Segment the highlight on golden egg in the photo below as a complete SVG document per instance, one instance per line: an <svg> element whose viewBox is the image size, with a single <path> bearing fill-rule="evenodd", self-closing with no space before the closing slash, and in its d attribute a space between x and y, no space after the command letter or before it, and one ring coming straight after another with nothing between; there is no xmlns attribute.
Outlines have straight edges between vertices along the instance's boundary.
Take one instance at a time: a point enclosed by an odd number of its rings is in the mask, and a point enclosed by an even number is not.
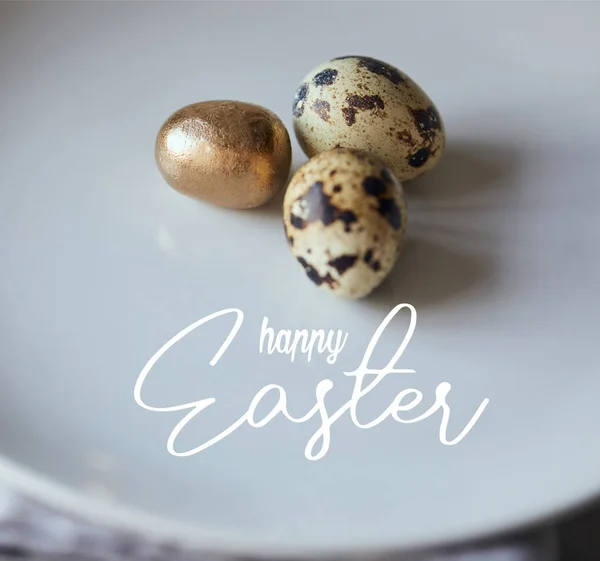
<svg viewBox="0 0 600 561"><path fill-rule="evenodd" d="M362 150L374 154L384 160L400 182L410 180L434 168L440 159L445 146L445 130L443 121L435 105L422 88L403 72L388 63L365 56L345 56L333 59L318 66L306 75L297 88L293 106L294 131L301 147L309 158L321 152L339 147Z"/></svg>
<svg viewBox="0 0 600 561"><path fill-rule="evenodd" d="M285 184L289 175L291 163L291 144L287 129L277 115L262 106L238 101L216 100L196 103L182 108L171 115L161 127L156 138L155 156L158 167L164 179L172 188L185 195L231 209L249 209L264 205L276 195Z"/></svg>

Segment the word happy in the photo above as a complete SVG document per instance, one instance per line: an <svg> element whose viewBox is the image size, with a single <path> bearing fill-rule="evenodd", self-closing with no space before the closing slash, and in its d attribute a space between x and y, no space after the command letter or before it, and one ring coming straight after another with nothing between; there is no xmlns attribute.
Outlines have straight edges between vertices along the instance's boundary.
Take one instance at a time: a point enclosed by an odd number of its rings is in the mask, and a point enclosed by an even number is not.
<svg viewBox="0 0 600 561"><path fill-rule="evenodd" d="M154 366L165 353L194 330L221 316L231 316L233 325L220 347L209 362L211 367L217 364L235 338L243 323L244 315L242 311L234 308L222 310L205 317L188 326L163 345L146 364L139 375L134 388L134 399L139 406L149 411L165 413L182 411L186 413L170 433L167 443L167 449L170 454L180 457L192 456L208 448L227 437L244 424L257 428L264 427L279 414L293 423L304 423L316 417L320 421L320 425L308 441L304 452L307 459L315 461L325 457L331 445L331 426L346 413L357 428L371 429L390 417L400 424L414 424L440 412L439 439L442 444L450 446L457 444L469 433L483 413L489 402L487 398L483 400L467 423L453 439L448 438L448 429L451 411L446 399L451 390L450 382L442 382L437 386L431 399L431 403L423 413L412 416L407 414L423 402L423 394L417 388L407 388L395 395L388 407L376 417L367 422L359 422L357 408L361 399L375 389L383 379L391 375L415 374L416 370L396 368L416 329L417 314L415 308L407 303L395 307L379 325L368 344L360 364L356 369L342 374L354 380L354 386L351 395L347 402L331 413L327 408L326 396L334 387L334 382L326 377L315 386L315 403L303 416L295 417L290 414L287 407L288 397L284 388L276 384L268 384L258 390L245 412L233 423L210 439L190 450L176 452L175 445L178 436L188 423L203 411L217 402L215 398L207 397L183 404L171 406L150 405L144 402L141 396L144 383ZM281 330L276 333L268 324L268 318L264 317L259 340L259 352L288 354L292 362L298 352L306 355L309 362L314 352L327 355L327 363L333 365L344 347L348 336L341 331L332 331L314 330L309 334L307 330ZM380 338L391 321L403 308L410 312L409 326L395 353L381 370L369 367L371 356ZM267 394L275 394L277 402L266 416L257 419L256 411Z"/></svg>
<svg viewBox="0 0 600 561"><path fill-rule="evenodd" d="M339 354L345 345L348 335L339 330L336 335L331 329L326 335L324 330L312 330L309 337L308 330L295 330L293 337L291 330L281 330L275 335L273 328L268 327L268 318L264 317L262 325L260 337L259 352L263 354L263 345L269 354L276 352L284 354L289 354L293 363L298 349L302 353L307 355L307 361L310 362L316 345L318 353L328 352L327 361L330 364L334 364Z"/></svg>

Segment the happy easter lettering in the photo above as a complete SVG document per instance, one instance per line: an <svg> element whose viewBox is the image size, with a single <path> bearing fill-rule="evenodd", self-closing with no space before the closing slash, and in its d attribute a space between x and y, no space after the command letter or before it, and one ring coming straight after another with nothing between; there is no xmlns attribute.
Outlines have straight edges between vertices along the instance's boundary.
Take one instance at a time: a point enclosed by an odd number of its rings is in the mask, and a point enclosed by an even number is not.
<svg viewBox="0 0 600 561"><path fill-rule="evenodd" d="M367 422L358 421L357 406L362 398L375 389L386 376L393 375L416 375L416 370L396 368L416 329L417 315L415 308L409 304L400 304L393 309L379 325L368 344L360 364L356 369L342 374L354 379L354 387L349 400L334 412L328 411L325 401L326 395L334 388L334 382L326 377L315 386L315 404L302 417L293 417L287 409L288 397L284 388L277 384L268 384L261 388L251 401L247 410L235 422L212 438L192 449L185 451L175 451L175 444L178 436L188 423L205 409L216 404L216 398L209 397L183 404L171 406L159 406L146 404L141 396L144 383L154 366L168 350L197 328L221 316L231 316L235 322L220 347L209 362L210 366L215 366L222 357L242 326L244 315L240 309L231 308L218 311L195 322L181 331L161 347L146 364L139 375L134 388L134 399L139 406L152 412L186 412L169 435L166 448L170 454L180 457L192 456L206 449L227 437L244 424L257 428L264 427L279 414L293 423L303 423L315 417L320 420L320 425L307 443L304 452L306 459L314 461L324 458L331 446L331 426L342 416L347 413L355 426L361 429L373 428L389 417L400 424L414 424L440 412L439 439L442 444L450 446L457 444L469 433L481 416L489 403L489 398L483 399L469 421L454 438L449 438L448 433L451 411L447 401L452 385L444 380L436 387L431 405L421 414L412 417L406 414L423 402L423 393L415 388L407 388L396 394L386 409L375 418ZM291 362L300 354L305 355L308 362L316 355L324 355L329 365L334 365L346 343L348 335L339 330L326 332L322 330L280 330L276 332L269 324L269 319L264 317L261 327L258 349L259 353L270 354L277 353L289 355ZM369 366L372 354L380 338L389 324L401 310L408 310L410 317L409 326L395 353L383 369L374 369ZM275 394L277 401L269 413L262 418L256 419L256 410L267 394Z"/></svg>

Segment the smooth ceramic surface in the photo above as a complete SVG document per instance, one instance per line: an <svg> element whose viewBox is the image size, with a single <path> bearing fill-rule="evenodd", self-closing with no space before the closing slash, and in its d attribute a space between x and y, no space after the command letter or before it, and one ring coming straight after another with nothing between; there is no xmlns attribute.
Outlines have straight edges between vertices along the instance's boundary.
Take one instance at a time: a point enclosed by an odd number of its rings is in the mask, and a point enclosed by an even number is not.
<svg viewBox="0 0 600 561"><path fill-rule="evenodd" d="M600 5L593 3L221 3L8 3L0 6L0 298L1 320L0 475L27 492L94 518L205 548L260 554L322 552L426 545L498 531L556 513L600 492L600 383L596 348L599 311L600 126L597 22ZM358 53L383 59L405 71L433 97L447 127L448 145L438 168L406 187L410 214L406 246L392 277L368 300L347 303L311 286L288 251L282 225L281 200L256 211L229 211L186 199L165 185L154 163L154 140L161 123L177 108L204 99L238 99L270 108L291 128L294 91L303 75L324 59ZM232 315L217 318L176 342L148 374L141 394L146 405L172 409L213 396L217 400L183 428L173 447L178 453L198 447L242 416L261 387L276 383L286 389L289 413L298 418L315 405L315 387L325 378L334 384L325 401L331 414L350 399L354 383L342 373L356 369L376 328L395 305L411 303L419 314L414 334L397 366L417 373L388 375L356 408L363 425L383 413L401 389L417 388L424 403L404 418L426 411L439 384L450 383L448 439L455 438L486 398L487 406L468 434L454 447L439 442L440 412L415 424L400 424L390 418L369 429L358 429L347 412L332 426L329 450L320 460L307 460L304 449L321 422L292 423L280 414L261 429L244 426L197 455L178 457L168 453L166 440L188 409L159 412L142 408L134 399L134 386L147 361L180 330L221 309L240 308L245 314L238 334L213 369L208 365L235 322ZM264 315L274 329L340 329L349 337L334 365L316 351L312 357L259 353L259 336ZM384 334L372 359L385 365L406 334L409 314L405 309ZM269 394L256 416L265 416L277 400ZM294 168L306 161L294 140Z"/></svg>

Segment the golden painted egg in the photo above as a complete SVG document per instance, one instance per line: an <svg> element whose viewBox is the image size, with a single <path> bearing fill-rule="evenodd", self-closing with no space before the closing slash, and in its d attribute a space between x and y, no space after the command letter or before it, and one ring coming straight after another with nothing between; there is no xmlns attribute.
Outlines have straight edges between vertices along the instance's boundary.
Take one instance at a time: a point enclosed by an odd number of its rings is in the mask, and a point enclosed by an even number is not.
<svg viewBox="0 0 600 561"><path fill-rule="evenodd" d="M196 103L185 107L172 114L162 126L156 139L155 154L157 165L166 182L174 189L188 196L232 209L248 209L258 207L268 202L286 184L291 164L291 147L289 135L285 126L275 114L264 107L244 102L223 100Z"/></svg>

